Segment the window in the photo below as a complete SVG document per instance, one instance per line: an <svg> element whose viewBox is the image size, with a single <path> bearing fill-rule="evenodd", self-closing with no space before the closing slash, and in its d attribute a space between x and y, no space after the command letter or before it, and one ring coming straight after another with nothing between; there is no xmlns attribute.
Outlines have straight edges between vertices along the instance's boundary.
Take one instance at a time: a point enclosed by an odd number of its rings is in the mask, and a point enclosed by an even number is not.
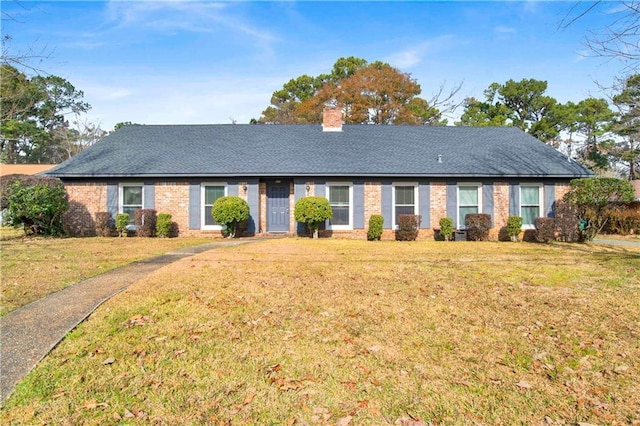
<svg viewBox="0 0 640 426"><path fill-rule="evenodd" d="M139 184L122 184L119 188L119 193L120 197L119 204L119 212L129 214L129 224L135 224L135 218L134 211L143 208L143 185Z"/></svg>
<svg viewBox="0 0 640 426"><path fill-rule="evenodd" d="M348 183L329 183L327 185L329 202L332 208L333 215L331 219L329 219L327 229L334 230L348 230L352 229L352 201L353 195L352 188L352 184Z"/></svg>
<svg viewBox="0 0 640 426"><path fill-rule="evenodd" d="M470 184L466 185L458 185L458 229L465 229L465 218L467 214L476 214L481 212L481 186L476 184Z"/></svg>
<svg viewBox="0 0 640 426"><path fill-rule="evenodd" d="M417 202L417 184L401 183L403 184L394 184L393 197L393 223L396 228L398 225L398 217L402 214L417 214L418 209Z"/></svg>
<svg viewBox="0 0 640 426"><path fill-rule="evenodd" d="M541 185L520 185L520 215L522 218L523 228L533 229L535 226L535 219L542 216L542 190Z"/></svg>
<svg viewBox="0 0 640 426"><path fill-rule="evenodd" d="M226 195L226 186L223 184L211 184L207 183L202 185L202 216L201 221L202 225L202 229L221 230L222 226L213 220L211 213L213 205L217 199Z"/></svg>

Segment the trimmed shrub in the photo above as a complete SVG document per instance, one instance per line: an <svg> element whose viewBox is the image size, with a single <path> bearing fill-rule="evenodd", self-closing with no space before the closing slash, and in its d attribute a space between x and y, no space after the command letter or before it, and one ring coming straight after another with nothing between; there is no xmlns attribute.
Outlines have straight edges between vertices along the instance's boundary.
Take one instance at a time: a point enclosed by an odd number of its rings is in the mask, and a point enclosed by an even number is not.
<svg viewBox="0 0 640 426"><path fill-rule="evenodd" d="M535 230L536 228L535 237L536 241L541 242L547 243L556 239L555 225L555 219L553 218L540 217L535 219Z"/></svg>
<svg viewBox="0 0 640 426"><path fill-rule="evenodd" d="M417 238L419 230L419 226L421 221L421 215L402 214L398 216L398 229L396 232L396 240L401 241L415 241Z"/></svg>
<svg viewBox="0 0 640 426"><path fill-rule="evenodd" d="M579 231L581 241L591 241L598 233L602 232L607 224L607 218L606 211L619 203L627 203L633 201L634 195L634 191L630 182L625 180L613 178L586 178L582 179L575 179L570 182L570 190L564 195L563 200L571 204L576 207L577 217L581 224Z"/></svg>
<svg viewBox="0 0 640 426"><path fill-rule="evenodd" d="M318 229L321 223L331 218L333 214L330 203L327 198L318 196L308 196L298 200L295 205L294 216L296 221L306 224L307 228L313 232L313 238L318 238Z"/></svg>
<svg viewBox="0 0 640 426"><path fill-rule="evenodd" d="M237 196L224 196L217 199L214 203L211 211L212 217L216 222L221 224L226 227L225 233L230 238L235 238L238 234L238 225L242 222L247 221L250 215L250 209L248 203L243 199Z"/></svg>
<svg viewBox="0 0 640 426"><path fill-rule="evenodd" d="M604 214L606 218L606 225L604 229L606 233L623 235L636 234L640 233L640 202L633 202L624 204L616 205L611 208L604 211Z"/></svg>
<svg viewBox="0 0 640 426"><path fill-rule="evenodd" d="M559 201L557 204L555 214L555 224L556 238L561 241L568 242L575 242L580 241L581 235L579 227L580 223L578 216L578 208L575 206L564 201Z"/></svg>
<svg viewBox="0 0 640 426"><path fill-rule="evenodd" d="M116 228L115 227L115 221L109 212L97 212L95 216L95 231L97 236L106 237L110 237L115 235Z"/></svg>
<svg viewBox="0 0 640 426"><path fill-rule="evenodd" d="M14 180L5 192L7 194L8 212L9 221L14 226L22 225L26 235L44 235L55 236L64 234L62 219L63 214L67 211L69 205L65 188L59 180L54 183L44 182L29 185L19 180Z"/></svg>
<svg viewBox="0 0 640 426"><path fill-rule="evenodd" d="M142 237L154 237L156 228L157 216L156 210L150 209L139 209L134 211L134 220L136 228L137 236Z"/></svg>
<svg viewBox="0 0 640 426"><path fill-rule="evenodd" d="M521 231L522 225L522 218L519 216L508 216L506 231L511 241L518 241L518 238Z"/></svg>
<svg viewBox="0 0 640 426"><path fill-rule="evenodd" d="M128 213L121 213L116 215L115 220L115 224L116 230L119 236L122 237L127 236L127 227L129 223L130 218Z"/></svg>
<svg viewBox="0 0 640 426"><path fill-rule="evenodd" d="M489 238L489 231L491 228L491 216L488 214L467 214L465 217L465 224L467 232L467 241L487 241Z"/></svg>
<svg viewBox="0 0 640 426"><path fill-rule="evenodd" d="M440 234L444 239L446 241L451 241L453 235L454 229L453 225L454 225L453 219L449 217L442 217L439 222L440 230Z"/></svg>
<svg viewBox="0 0 640 426"><path fill-rule="evenodd" d="M166 238L171 236L172 220L172 215L167 213L161 213L157 215L156 228L156 237Z"/></svg>
<svg viewBox="0 0 640 426"><path fill-rule="evenodd" d="M376 214L370 216L369 222L369 226L367 234L367 238L369 241L380 240L383 231L384 217L381 215L374 215Z"/></svg>

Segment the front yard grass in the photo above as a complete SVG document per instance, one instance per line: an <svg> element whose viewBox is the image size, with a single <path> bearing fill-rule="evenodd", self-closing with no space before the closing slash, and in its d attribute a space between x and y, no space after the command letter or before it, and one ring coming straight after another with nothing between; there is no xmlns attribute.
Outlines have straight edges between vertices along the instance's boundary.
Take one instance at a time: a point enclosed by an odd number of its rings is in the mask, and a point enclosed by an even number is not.
<svg viewBox="0 0 640 426"><path fill-rule="evenodd" d="M176 239L120 238L14 238L0 241L1 283L1 291L0 316L56 291L82 280L130 263L191 245L196 245L211 241L210 239L174 238Z"/></svg>
<svg viewBox="0 0 640 426"><path fill-rule="evenodd" d="M640 408L640 248L587 245L508 243L380 242L288 239L272 240L214 250L164 267L100 307L89 319L78 327L20 384L1 412L2 424L112 424L137 421L146 424L402 424L406 425L437 424L639 424Z"/></svg>

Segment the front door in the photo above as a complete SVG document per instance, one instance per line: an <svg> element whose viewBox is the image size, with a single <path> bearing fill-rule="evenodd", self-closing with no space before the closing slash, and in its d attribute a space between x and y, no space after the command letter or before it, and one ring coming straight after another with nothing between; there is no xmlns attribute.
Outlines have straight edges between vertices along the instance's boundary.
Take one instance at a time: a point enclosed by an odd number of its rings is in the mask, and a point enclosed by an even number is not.
<svg viewBox="0 0 640 426"><path fill-rule="evenodd" d="M281 232L289 232L290 215L289 194L289 182L267 182L267 232L272 232L276 233Z"/></svg>

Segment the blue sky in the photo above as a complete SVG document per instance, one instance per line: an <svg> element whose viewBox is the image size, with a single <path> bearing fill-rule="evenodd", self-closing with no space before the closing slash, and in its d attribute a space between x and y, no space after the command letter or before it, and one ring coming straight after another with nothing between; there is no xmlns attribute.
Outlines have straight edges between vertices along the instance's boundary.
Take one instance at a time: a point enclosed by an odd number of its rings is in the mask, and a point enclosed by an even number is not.
<svg viewBox="0 0 640 426"><path fill-rule="evenodd" d="M602 29L610 20L617 3L607 3L564 30L558 26L575 2L502 1L492 2L265 2L125 1L47 2L2 0L3 17L2 34L12 36L9 46L11 54L45 51L47 57L35 65L47 72L65 78L85 93L85 100L93 106L88 118L109 131L117 121L130 121L147 124L174 124L247 122L268 106L271 94L291 78L304 74L315 75L329 71L338 57L354 56L387 62L417 79L427 100L443 83L447 89L463 81L458 97L479 96L491 83L532 78L549 81L548 94L563 102L578 101L589 96L604 96L596 83L611 84L622 68L617 62L588 56L583 40L588 31Z"/></svg>

